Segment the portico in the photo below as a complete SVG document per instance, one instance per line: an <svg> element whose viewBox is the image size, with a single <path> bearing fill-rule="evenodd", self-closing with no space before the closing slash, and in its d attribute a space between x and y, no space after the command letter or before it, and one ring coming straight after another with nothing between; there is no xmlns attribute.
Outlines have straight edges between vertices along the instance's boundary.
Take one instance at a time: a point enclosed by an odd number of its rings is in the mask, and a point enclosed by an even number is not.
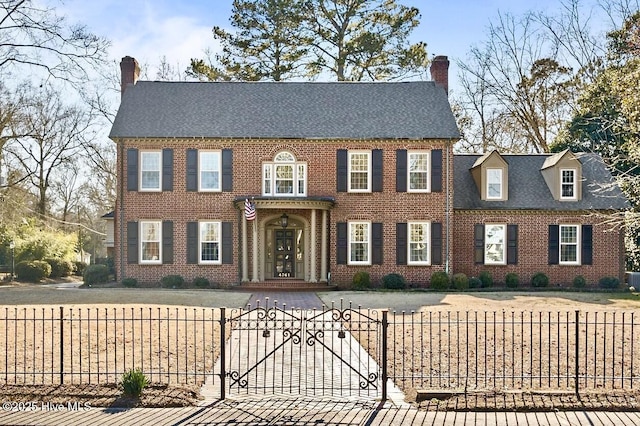
<svg viewBox="0 0 640 426"><path fill-rule="evenodd" d="M328 281L329 210L333 208L335 201L333 197L278 198L270 197L248 197L254 204L256 211L256 219L247 221L244 210L245 197L235 199L234 205L241 213L240 253L241 273L241 282L259 282L267 280L296 279L314 283Z"/></svg>

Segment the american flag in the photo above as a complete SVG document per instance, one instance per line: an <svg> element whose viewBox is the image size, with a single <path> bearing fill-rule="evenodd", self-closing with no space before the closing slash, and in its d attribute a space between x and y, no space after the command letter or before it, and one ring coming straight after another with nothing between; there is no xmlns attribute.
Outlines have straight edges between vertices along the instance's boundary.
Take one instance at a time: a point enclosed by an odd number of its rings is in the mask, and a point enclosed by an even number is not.
<svg viewBox="0 0 640 426"><path fill-rule="evenodd" d="M256 218L256 214L255 205L247 199L245 199L245 218L249 221L253 220Z"/></svg>

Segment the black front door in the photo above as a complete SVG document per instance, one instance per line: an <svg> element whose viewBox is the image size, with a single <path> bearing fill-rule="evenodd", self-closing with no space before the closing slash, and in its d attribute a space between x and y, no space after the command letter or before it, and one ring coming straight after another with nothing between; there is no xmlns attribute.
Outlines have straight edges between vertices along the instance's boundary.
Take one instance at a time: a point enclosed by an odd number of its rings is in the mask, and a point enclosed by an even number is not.
<svg viewBox="0 0 640 426"><path fill-rule="evenodd" d="M294 230L275 230L275 261L274 276L277 277L288 278L295 277L295 247Z"/></svg>

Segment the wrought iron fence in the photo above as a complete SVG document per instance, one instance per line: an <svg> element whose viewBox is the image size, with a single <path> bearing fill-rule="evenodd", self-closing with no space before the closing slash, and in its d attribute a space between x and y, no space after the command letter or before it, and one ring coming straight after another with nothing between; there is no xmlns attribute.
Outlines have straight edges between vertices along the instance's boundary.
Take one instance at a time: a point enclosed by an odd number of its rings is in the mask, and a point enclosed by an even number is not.
<svg viewBox="0 0 640 426"><path fill-rule="evenodd" d="M578 391L588 389L634 389L640 387L640 323L635 312L606 311L598 312L466 312L432 311L401 313L342 307L325 308L330 318L316 324L301 325L306 317L294 318L291 323L306 330L318 326L326 334L335 332L338 340L345 331L378 363L383 387L388 378L405 391L412 388L497 389L566 389ZM245 311L218 308L119 307L98 308L34 307L1 307L0 315L0 384L70 384L117 383L124 372L132 368L140 368L154 383L201 384L213 377L232 380L231 356L218 358L231 350L224 347L231 335L247 328L234 344L252 345L251 339L264 339L268 337L264 330L269 323L284 334L287 323L267 315L260 323L245 322ZM316 339L308 345L334 350L328 341Z"/></svg>
<svg viewBox="0 0 640 426"><path fill-rule="evenodd" d="M393 313L389 318L389 376L401 388L509 389L528 389L532 390L565 389L579 391L585 389L632 389L640 386L640 368L637 358L640 354L640 324L635 312L475 312L458 312L432 311L431 312Z"/></svg>
<svg viewBox="0 0 640 426"><path fill-rule="evenodd" d="M202 383L211 372L220 351L220 309L199 308L131 307L106 308L19 307L0 309L0 346L4 353L0 358L0 383L11 384L68 384L117 383L125 371L134 368L141 368L152 382L163 383Z"/></svg>

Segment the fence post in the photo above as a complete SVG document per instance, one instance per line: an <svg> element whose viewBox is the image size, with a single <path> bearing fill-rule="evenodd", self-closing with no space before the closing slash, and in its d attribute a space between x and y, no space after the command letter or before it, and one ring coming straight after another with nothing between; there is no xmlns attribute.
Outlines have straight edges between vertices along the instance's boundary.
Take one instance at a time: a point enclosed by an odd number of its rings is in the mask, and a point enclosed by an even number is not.
<svg viewBox="0 0 640 426"><path fill-rule="evenodd" d="M575 314L575 330L576 328L575 337L575 391L576 395L579 395L579 357L580 353L579 342L579 317L580 311L576 309Z"/></svg>
<svg viewBox="0 0 640 426"><path fill-rule="evenodd" d="M382 313L382 400L384 403L387 399L387 381L388 377L387 370L387 341L388 319L388 310L383 310Z"/></svg>
<svg viewBox="0 0 640 426"><path fill-rule="evenodd" d="M59 322L60 332L60 384L63 384L64 378L64 329L63 310L63 306L60 306L59 312L60 312Z"/></svg>
<svg viewBox="0 0 640 426"><path fill-rule="evenodd" d="M220 360L220 364L221 400L226 399L226 359L225 355L226 351L226 342L225 344L226 336L225 330L226 316L226 309L221 306L220 311L221 318L220 319Z"/></svg>

